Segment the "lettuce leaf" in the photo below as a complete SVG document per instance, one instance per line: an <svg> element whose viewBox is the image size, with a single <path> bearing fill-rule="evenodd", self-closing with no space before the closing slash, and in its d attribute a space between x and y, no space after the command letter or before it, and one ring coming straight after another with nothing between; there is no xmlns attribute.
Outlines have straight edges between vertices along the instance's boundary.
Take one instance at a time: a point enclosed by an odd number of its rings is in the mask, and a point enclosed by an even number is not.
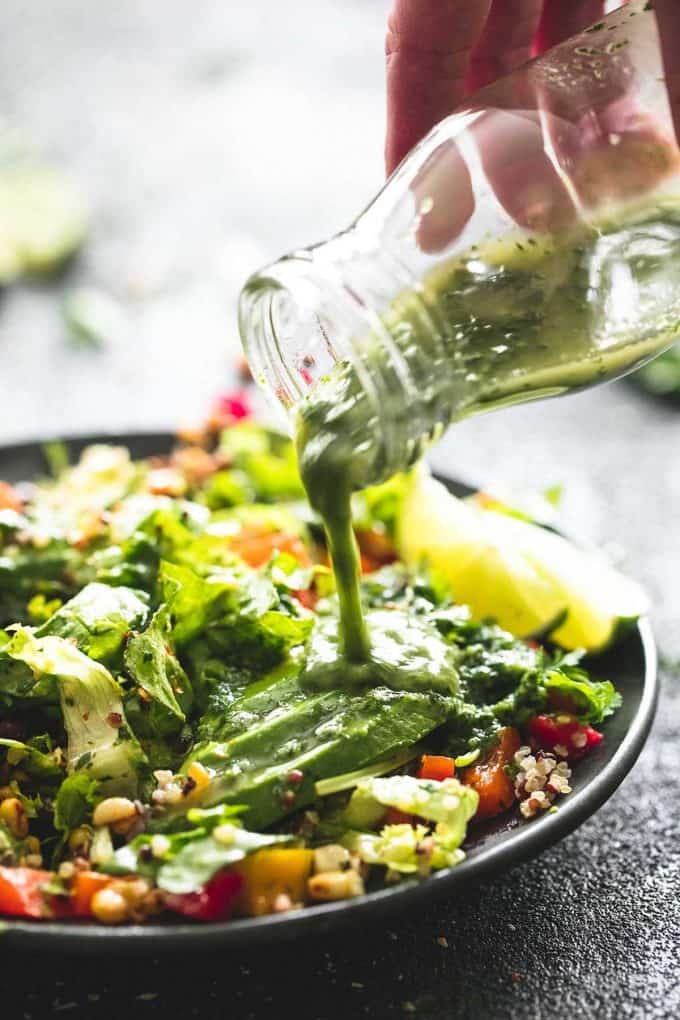
<svg viewBox="0 0 680 1020"><path fill-rule="evenodd" d="M37 637L51 635L74 640L81 651L91 658L109 665L119 665L122 661L122 649L127 633L143 625L148 611L148 597L142 592L138 592L124 586L114 587L95 582L85 586L80 592L61 607L36 632Z"/></svg>
<svg viewBox="0 0 680 1020"><path fill-rule="evenodd" d="M137 686L145 692L149 700L140 701L136 694L128 703L131 724L138 734L152 736L161 736L180 731L193 704L193 696L190 682L174 651L172 640L172 626L168 608L164 603L155 613L147 629L143 632L132 636L128 641L124 657L126 670Z"/></svg>
<svg viewBox="0 0 680 1020"><path fill-rule="evenodd" d="M63 776L63 769L56 755L48 751L43 751L32 743L27 743L9 738L0 738L0 748L7 748L7 760L14 766L21 764L22 769L33 779L50 784ZM34 738L35 742L41 742L39 738ZM43 737L42 743L46 742Z"/></svg>
<svg viewBox="0 0 680 1020"><path fill-rule="evenodd" d="M93 777L84 772L77 772L65 778L58 789L54 803L54 820L55 828L62 833L67 834L90 819L96 798L97 782Z"/></svg>
<svg viewBox="0 0 680 1020"><path fill-rule="evenodd" d="M599 681L591 679L587 672L573 664L573 657L569 656L558 660L557 664L546 672L544 683L550 697L551 704L555 704L567 711L572 711L584 722L596 724L601 722L619 708L622 702L621 695L608 680Z"/></svg>
<svg viewBox="0 0 680 1020"><path fill-rule="evenodd" d="M11 623L28 621L27 605L36 594L43 594L47 597L69 598L91 578L91 573L81 552L71 546L64 538L48 538L44 543L19 545L8 544L0 557L0 626Z"/></svg>
<svg viewBox="0 0 680 1020"><path fill-rule="evenodd" d="M122 499L139 484L146 471L146 466L131 460L129 451L125 447L106 444L95 444L84 449L77 464L64 470L56 481L38 485L32 498L29 516L34 526L56 536L63 535L79 527L82 521L109 508Z"/></svg>
<svg viewBox="0 0 680 1020"><path fill-rule="evenodd" d="M235 577L232 573L215 572L209 577L203 577L188 567L165 561L160 566L158 585L160 597L169 607L173 625L173 637L178 646L186 644L206 629L208 624L230 612L236 614L238 610L238 585Z"/></svg>
<svg viewBox="0 0 680 1020"><path fill-rule="evenodd" d="M312 617L298 615L298 608L284 606L275 587L267 577L243 566L219 569L203 578L187 567L163 562L160 574L161 593L169 608L173 623L173 637L180 649L195 639L200 640L213 658L249 671L254 675L262 675L282 660L290 649L305 642L313 625Z"/></svg>
<svg viewBox="0 0 680 1020"><path fill-rule="evenodd" d="M54 676L48 674L36 675L26 663L15 658L8 652L13 640L4 632L0 632L0 706L12 714L26 702L33 702L33 706L44 704L55 704L58 700L58 690Z"/></svg>
<svg viewBox="0 0 680 1020"><path fill-rule="evenodd" d="M29 629L19 628L4 651L13 659L29 667L38 686L47 676L57 685L63 719L68 739L67 770L69 774L83 772L98 781L98 790L103 795L119 794L137 796L140 774L146 769L146 759L139 744L127 725L119 686L104 666L86 656L67 640L56 636L36 637Z"/></svg>
<svg viewBox="0 0 680 1020"><path fill-rule="evenodd" d="M370 487L355 493L352 497L352 516L355 529L364 529L383 528L393 540L395 536L396 525L404 495L410 485L410 473L400 473L382 484Z"/></svg>
<svg viewBox="0 0 680 1020"><path fill-rule="evenodd" d="M289 437L251 421L242 421L223 431L220 440L220 451L228 458L236 476L235 481L249 488L249 499L272 503L303 498L304 492L299 474L294 446ZM216 494L214 489L211 493L213 500Z"/></svg>

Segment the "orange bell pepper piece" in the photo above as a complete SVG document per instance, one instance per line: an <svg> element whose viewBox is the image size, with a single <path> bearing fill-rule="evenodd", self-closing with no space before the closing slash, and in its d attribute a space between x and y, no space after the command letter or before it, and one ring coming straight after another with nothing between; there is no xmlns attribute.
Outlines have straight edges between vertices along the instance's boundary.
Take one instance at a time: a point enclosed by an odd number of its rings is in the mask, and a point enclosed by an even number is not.
<svg viewBox="0 0 680 1020"><path fill-rule="evenodd" d="M95 893L109 885L112 880L111 876L91 871L76 872L74 877L71 902L71 908L74 915L80 917L88 917L92 915L91 902Z"/></svg>
<svg viewBox="0 0 680 1020"><path fill-rule="evenodd" d="M505 768L512 763L514 754L520 748L520 739L518 731L510 726L499 730L499 741L482 763L470 766L463 771L462 782L476 790L479 796L479 803L475 817L479 819L491 818L510 808L516 799L513 780Z"/></svg>
<svg viewBox="0 0 680 1020"><path fill-rule="evenodd" d="M455 774L455 760L451 757L440 755L423 755L421 761L421 766L417 774L417 778L439 781L449 778L453 778Z"/></svg>

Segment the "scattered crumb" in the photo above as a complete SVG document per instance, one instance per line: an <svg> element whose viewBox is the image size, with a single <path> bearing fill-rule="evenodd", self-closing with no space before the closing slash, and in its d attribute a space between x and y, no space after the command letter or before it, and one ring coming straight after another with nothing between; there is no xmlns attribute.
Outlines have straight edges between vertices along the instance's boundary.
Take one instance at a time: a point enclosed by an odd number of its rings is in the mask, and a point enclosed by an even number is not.
<svg viewBox="0 0 680 1020"><path fill-rule="evenodd" d="M439 936L436 941L439 946L445 949L449 949L449 944L447 938L444 936Z"/></svg>

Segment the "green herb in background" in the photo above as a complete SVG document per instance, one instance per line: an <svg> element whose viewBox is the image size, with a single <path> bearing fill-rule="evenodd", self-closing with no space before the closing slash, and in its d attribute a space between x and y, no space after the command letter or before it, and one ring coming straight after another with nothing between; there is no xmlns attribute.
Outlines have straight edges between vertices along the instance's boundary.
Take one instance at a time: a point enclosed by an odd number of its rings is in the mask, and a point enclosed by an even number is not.
<svg viewBox="0 0 680 1020"><path fill-rule="evenodd" d="M92 287L79 287L69 292L63 301L62 312L67 329L69 343L76 347L85 347L98 348L115 341L125 329L125 320L123 310L119 304L105 291Z"/></svg>
<svg viewBox="0 0 680 1020"><path fill-rule="evenodd" d="M675 345L641 368L635 375L635 380L646 390L650 393L659 396L670 397L680 401L680 345Z"/></svg>

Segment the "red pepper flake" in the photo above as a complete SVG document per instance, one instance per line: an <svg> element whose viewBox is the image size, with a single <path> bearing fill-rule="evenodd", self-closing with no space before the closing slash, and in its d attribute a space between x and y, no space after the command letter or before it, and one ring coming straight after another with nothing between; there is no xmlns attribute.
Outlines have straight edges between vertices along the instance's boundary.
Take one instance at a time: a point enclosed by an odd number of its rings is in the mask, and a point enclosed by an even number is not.
<svg viewBox="0 0 680 1020"><path fill-rule="evenodd" d="M123 722L123 718L121 714L117 712L112 712L108 714L107 719L108 724L115 728L120 728Z"/></svg>
<svg viewBox="0 0 680 1020"><path fill-rule="evenodd" d="M298 769L293 769L288 773L287 778L287 782L292 785L298 785L304 780L304 775L302 771Z"/></svg>
<svg viewBox="0 0 680 1020"><path fill-rule="evenodd" d="M290 808L294 805L295 801L295 793L291 790L287 790L282 794L281 801L284 808Z"/></svg>

